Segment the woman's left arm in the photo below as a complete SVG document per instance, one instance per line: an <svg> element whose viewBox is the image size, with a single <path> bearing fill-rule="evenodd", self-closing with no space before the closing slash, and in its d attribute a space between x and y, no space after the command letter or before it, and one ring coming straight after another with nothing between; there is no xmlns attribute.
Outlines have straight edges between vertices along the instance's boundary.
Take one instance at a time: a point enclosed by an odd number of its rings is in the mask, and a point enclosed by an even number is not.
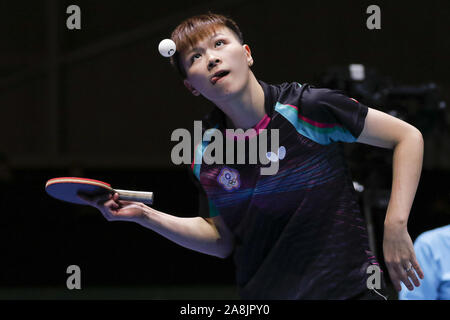
<svg viewBox="0 0 450 320"><path fill-rule="evenodd" d="M407 222L416 192L421 174L424 148L423 138L421 132L413 126L401 120L375 109L369 108L364 127L357 141L362 143L385 148L393 149L393 174L392 189L384 224L383 252L386 265L393 284L397 291L401 290L400 280L410 291L415 287L409 282L409 277L417 287L420 283L415 272L422 280L424 275L416 259L413 244L407 230Z"/></svg>

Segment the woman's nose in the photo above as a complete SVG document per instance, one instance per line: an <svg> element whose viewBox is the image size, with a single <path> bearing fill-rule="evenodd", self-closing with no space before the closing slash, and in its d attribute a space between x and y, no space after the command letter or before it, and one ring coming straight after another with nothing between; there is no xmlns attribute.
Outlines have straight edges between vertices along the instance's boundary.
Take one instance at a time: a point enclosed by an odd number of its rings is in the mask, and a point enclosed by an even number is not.
<svg viewBox="0 0 450 320"><path fill-rule="evenodd" d="M208 65L208 70L210 70L216 66L216 65L220 63L220 59L216 57L210 57Z"/></svg>

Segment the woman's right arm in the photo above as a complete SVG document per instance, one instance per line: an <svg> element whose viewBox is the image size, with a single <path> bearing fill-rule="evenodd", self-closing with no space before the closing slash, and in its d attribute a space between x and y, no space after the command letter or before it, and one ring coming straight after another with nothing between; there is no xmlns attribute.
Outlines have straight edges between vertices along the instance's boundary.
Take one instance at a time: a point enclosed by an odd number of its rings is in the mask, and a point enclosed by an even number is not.
<svg viewBox="0 0 450 320"><path fill-rule="evenodd" d="M132 202L119 200L118 194L115 194L102 201L98 199L91 199L82 195L79 196L90 205L99 209L108 221L132 221L154 231L168 239L182 246L192 250L226 259L231 253L234 245L234 238L232 233L227 227L219 215L213 218L191 217L179 217L162 212L138 202Z"/></svg>
<svg viewBox="0 0 450 320"><path fill-rule="evenodd" d="M184 247L200 252L222 258L228 257L232 251L234 243L232 234L225 225L220 217L209 218L195 217L179 217L164 213L147 206L143 205L143 209L144 215L137 222L143 226L156 232L170 240Z"/></svg>

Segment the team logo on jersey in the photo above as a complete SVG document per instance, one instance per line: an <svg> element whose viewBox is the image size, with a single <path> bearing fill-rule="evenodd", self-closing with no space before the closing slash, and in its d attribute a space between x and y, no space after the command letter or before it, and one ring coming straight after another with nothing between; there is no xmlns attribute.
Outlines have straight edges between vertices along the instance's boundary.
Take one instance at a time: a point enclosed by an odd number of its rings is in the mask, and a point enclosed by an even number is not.
<svg viewBox="0 0 450 320"><path fill-rule="evenodd" d="M280 160L284 159L284 158L286 154L286 150L284 146L280 146L278 150L278 153L271 152L267 152L266 156L270 161L275 162L279 161Z"/></svg>
<svg viewBox="0 0 450 320"><path fill-rule="evenodd" d="M231 191L240 187L240 180L238 171L227 167L224 167L218 176L217 180L227 191Z"/></svg>

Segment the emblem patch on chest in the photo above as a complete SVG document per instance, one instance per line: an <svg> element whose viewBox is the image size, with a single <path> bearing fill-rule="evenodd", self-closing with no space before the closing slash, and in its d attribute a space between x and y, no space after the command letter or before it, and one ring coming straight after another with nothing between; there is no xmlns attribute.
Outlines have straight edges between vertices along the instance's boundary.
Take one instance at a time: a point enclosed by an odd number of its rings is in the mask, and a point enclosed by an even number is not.
<svg viewBox="0 0 450 320"><path fill-rule="evenodd" d="M227 191L231 191L235 189L239 189L240 185L240 181L239 172L236 170L226 167L224 167L221 171L217 178L217 180Z"/></svg>

